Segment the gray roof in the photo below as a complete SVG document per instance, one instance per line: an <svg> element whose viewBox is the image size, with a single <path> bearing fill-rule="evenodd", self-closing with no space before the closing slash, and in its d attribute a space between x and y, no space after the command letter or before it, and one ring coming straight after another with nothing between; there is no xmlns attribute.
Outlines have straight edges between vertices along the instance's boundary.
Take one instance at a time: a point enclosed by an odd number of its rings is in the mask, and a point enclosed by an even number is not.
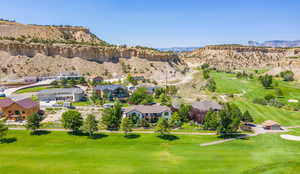
<svg viewBox="0 0 300 174"><path fill-rule="evenodd" d="M199 101L201 102L196 102L192 103L192 107L196 109L198 109L202 111L207 111L211 109L215 110L219 110L222 109L222 105L221 105L214 101Z"/></svg>
<svg viewBox="0 0 300 174"><path fill-rule="evenodd" d="M98 90L102 90L100 91L105 90L115 90L119 88L127 89L127 88L121 85L115 84L111 84L113 85L98 85L93 89Z"/></svg>
<svg viewBox="0 0 300 174"><path fill-rule="evenodd" d="M157 105L135 105L125 108L124 113L127 113L135 110L136 111L143 113L158 113L167 112L171 111L169 107L165 106Z"/></svg>
<svg viewBox="0 0 300 174"><path fill-rule="evenodd" d="M46 89L39 92L39 94L63 94L67 93L74 94L72 93L79 94L85 92L82 89L78 88L55 88L53 89Z"/></svg>

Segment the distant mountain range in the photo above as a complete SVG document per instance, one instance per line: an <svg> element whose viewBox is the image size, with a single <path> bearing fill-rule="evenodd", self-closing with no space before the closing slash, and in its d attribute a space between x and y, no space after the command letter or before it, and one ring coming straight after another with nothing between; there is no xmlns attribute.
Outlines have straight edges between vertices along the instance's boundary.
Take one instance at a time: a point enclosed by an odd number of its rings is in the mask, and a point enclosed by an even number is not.
<svg viewBox="0 0 300 174"><path fill-rule="evenodd" d="M179 52L187 52L192 51L201 47L172 47L170 48L156 48L161 51L165 51L168 52L166 51Z"/></svg>
<svg viewBox="0 0 300 174"><path fill-rule="evenodd" d="M261 43L254 41L248 41L248 45L250 46L254 46L271 47L300 47L300 40L289 41L283 40L272 40L270 41L266 41Z"/></svg>

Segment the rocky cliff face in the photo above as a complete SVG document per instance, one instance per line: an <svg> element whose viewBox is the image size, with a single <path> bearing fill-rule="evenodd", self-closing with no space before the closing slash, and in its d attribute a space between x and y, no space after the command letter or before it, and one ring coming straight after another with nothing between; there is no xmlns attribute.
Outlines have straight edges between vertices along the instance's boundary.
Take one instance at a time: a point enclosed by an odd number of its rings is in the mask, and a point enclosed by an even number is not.
<svg viewBox="0 0 300 174"><path fill-rule="evenodd" d="M179 59L178 55L171 53L161 52L149 49L128 48L114 47L89 46L66 44L36 44L22 43L15 41L2 40L0 43L0 79L11 79L26 76L30 76L49 75L67 71L76 71L81 73L84 75L98 75L109 78L119 77L128 73L136 74L142 74L146 77L156 80L160 80L164 79L162 73L168 72L170 77L175 79L184 75L183 73L187 68L186 64Z"/></svg>
<svg viewBox="0 0 300 174"><path fill-rule="evenodd" d="M23 24L15 22L1 21L0 22L0 37L8 37L18 39L16 38L36 39L51 41L61 42L66 41L85 42L94 43L101 43L105 41L103 41L93 34L88 29L84 27L68 26L51 26L33 25Z"/></svg>
<svg viewBox="0 0 300 174"><path fill-rule="evenodd" d="M179 61L178 57L176 54L161 52L153 50L142 49L132 48L110 47L88 46L77 45L63 44L55 44L51 45L47 44L29 44L21 43L14 41L0 41L0 51L4 51L8 53L13 56L22 56L33 57L37 54L41 54L47 56L60 56L68 58L72 58L76 57L85 59L101 63L106 62L118 62L118 58L129 58L136 57L153 61L166 61L175 62Z"/></svg>
<svg viewBox="0 0 300 174"><path fill-rule="evenodd" d="M181 54L181 57L185 59L187 62L197 64L207 63L216 67L223 68L248 68L255 67L257 68L269 66L276 67L291 61L299 61L297 59L300 55L300 48L269 48L257 47L235 46L206 46L208 47L201 48L191 52Z"/></svg>

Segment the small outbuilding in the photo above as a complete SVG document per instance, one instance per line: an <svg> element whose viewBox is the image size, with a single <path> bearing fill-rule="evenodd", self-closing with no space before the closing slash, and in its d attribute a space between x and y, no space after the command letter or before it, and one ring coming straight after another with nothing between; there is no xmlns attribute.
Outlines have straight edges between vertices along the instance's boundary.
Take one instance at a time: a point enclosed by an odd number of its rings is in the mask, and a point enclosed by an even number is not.
<svg viewBox="0 0 300 174"><path fill-rule="evenodd" d="M281 130L282 129L279 123L276 122L272 120L267 120L263 122L262 125L264 129L269 130Z"/></svg>

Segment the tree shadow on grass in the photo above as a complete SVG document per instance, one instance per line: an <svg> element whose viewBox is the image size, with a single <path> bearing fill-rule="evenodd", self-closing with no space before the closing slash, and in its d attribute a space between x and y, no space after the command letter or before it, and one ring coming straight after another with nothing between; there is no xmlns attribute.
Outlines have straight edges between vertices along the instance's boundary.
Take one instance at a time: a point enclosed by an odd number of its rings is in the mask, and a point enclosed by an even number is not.
<svg viewBox="0 0 300 174"><path fill-rule="evenodd" d="M94 134L91 136L87 135L89 136L89 139L94 139L94 140L98 139L102 139L103 138L108 137L108 135L100 133L96 133L98 134Z"/></svg>
<svg viewBox="0 0 300 174"><path fill-rule="evenodd" d="M135 139L140 137L140 135L138 134L130 134L123 136L128 139Z"/></svg>
<svg viewBox="0 0 300 174"><path fill-rule="evenodd" d="M227 139L234 138L238 138L244 140L248 140L249 138L250 137L246 136L246 134L222 134L217 137L219 138Z"/></svg>
<svg viewBox="0 0 300 174"><path fill-rule="evenodd" d="M50 134L52 132L45 130L36 130L38 131L34 131L29 134L32 135L38 136Z"/></svg>
<svg viewBox="0 0 300 174"><path fill-rule="evenodd" d="M4 138L0 140L0 144L8 144L16 142L18 140L14 137L12 138Z"/></svg>
<svg viewBox="0 0 300 174"><path fill-rule="evenodd" d="M180 138L174 135L166 134L164 135L158 135L157 137L161 139L171 141L177 140Z"/></svg>
<svg viewBox="0 0 300 174"><path fill-rule="evenodd" d="M90 139L99 139L107 137L108 135L100 133L96 133L91 136L87 133L81 132L68 132L69 135L76 136L85 136L89 138Z"/></svg>

